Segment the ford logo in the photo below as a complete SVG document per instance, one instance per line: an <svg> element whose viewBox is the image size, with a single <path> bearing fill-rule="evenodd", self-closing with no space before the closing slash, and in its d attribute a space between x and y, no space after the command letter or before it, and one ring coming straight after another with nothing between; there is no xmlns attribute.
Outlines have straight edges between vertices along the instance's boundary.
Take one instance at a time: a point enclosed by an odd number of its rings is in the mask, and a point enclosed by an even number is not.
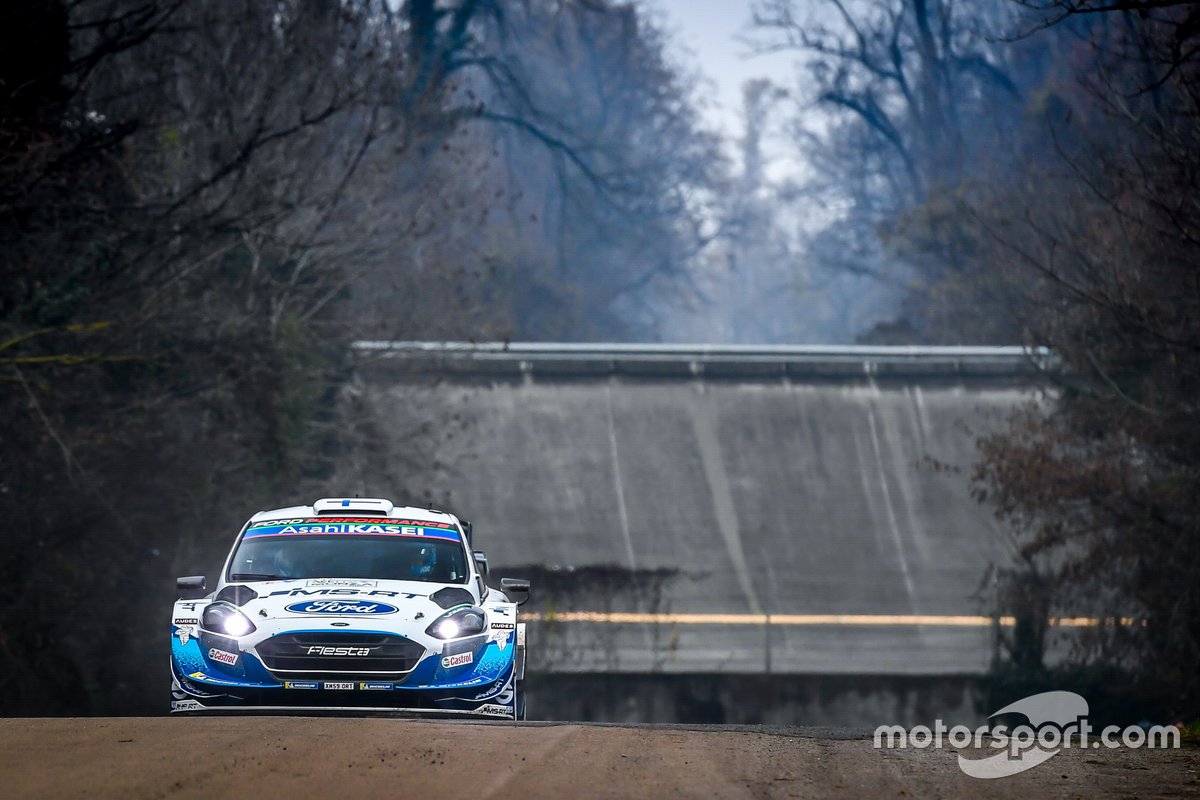
<svg viewBox="0 0 1200 800"><path fill-rule="evenodd" d="M399 610L394 606L385 603L356 600L347 601L335 600L314 600L301 603L296 603L286 606L286 611L294 613L312 614L347 615L373 615L394 613Z"/></svg>

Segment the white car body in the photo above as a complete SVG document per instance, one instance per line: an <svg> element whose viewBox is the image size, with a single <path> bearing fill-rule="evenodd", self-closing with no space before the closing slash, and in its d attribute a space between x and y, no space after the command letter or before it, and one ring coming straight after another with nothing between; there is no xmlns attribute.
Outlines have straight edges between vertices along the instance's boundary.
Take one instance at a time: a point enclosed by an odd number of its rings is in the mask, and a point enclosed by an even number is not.
<svg viewBox="0 0 1200 800"><path fill-rule="evenodd" d="M401 711L426 714L524 719L525 624L518 622L518 603L486 584L486 558L470 549L469 528L452 514L411 507L394 507L389 500L332 498L302 506L259 512L246 523L232 548L213 592L200 599L179 599L174 604L171 629L172 712L305 709ZM409 554L409 567L373 566L374 575L319 574L320 562L300 578L238 570L273 552L277 563L305 552L351 555L368 554L377 565L384 556ZM527 583L505 580L506 589L521 603L528 594ZM180 590L203 589L203 578L180 578Z"/></svg>

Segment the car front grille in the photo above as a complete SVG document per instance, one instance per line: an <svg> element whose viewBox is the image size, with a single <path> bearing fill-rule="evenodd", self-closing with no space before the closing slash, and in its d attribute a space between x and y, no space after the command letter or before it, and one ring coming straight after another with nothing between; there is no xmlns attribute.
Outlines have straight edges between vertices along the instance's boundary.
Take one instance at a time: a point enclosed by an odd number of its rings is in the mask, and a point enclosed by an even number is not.
<svg viewBox="0 0 1200 800"><path fill-rule="evenodd" d="M360 676L377 679L397 676L411 671L425 653L424 647L402 636L374 633L348 632L307 632L278 635L262 642L255 648L267 669L291 679L312 675Z"/></svg>

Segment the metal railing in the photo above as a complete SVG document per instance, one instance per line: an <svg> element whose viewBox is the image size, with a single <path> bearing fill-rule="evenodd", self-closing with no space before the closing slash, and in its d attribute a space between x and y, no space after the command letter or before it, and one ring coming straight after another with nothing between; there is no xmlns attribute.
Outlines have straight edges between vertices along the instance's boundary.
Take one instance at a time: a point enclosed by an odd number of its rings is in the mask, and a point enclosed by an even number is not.
<svg viewBox="0 0 1200 800"><path fill-rule="evenodd" d="M1055 359L1048 349L1011 346L756 345L485 342L353 341L352 350L363 360L401 364L419 371L496 374L702 376L716 377L765 376L829 377L898 376L1032 376L1054 368Z"/></svg>

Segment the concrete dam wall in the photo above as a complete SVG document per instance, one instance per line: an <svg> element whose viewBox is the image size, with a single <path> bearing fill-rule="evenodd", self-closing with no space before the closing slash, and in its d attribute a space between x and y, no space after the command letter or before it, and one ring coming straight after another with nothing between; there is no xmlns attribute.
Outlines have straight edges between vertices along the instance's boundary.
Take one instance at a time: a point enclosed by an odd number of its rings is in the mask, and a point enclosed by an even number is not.
<svg viewBox="0 0 1200 800"><path fill-rule="evenodd" d="M555 673L655 674L972 675L986 670L994 647L989 569L1010 559L1010 536L968 492L978 439L1033 396L1036 371L1028 353L1006 348L704 348L360 343L363 356L354 400L379 447L350 459L342 480L347 490L444 507L474 521L476 546L487 551L494 576L528 577L535 590L529 606L532 669ZM396 497L397 485L414 494Z"/></svg>

